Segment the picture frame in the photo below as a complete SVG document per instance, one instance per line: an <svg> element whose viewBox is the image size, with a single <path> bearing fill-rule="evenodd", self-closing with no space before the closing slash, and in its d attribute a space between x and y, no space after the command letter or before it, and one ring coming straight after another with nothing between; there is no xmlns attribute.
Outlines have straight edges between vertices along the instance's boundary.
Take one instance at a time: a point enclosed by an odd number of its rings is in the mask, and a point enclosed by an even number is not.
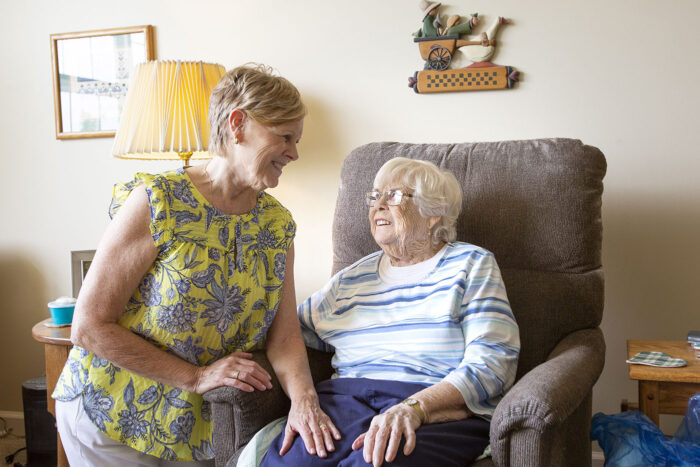
<svg viewBox="0 0 700 467"><path fill-rule="evenodd" d="M153 43L153 27L149 25L56 34L50 35L52 60L55 122L57 139L108 137L114 136L118 127L131 73L138 63L155 59Z"/></svg>
<svg viewBox="0 0 700 467"><path fill-rule="evenodd" d="M78 250L74 251L71 251L71 263L72 285L73 298L77 298L83 282L87 274L96 250Z"/></svg>

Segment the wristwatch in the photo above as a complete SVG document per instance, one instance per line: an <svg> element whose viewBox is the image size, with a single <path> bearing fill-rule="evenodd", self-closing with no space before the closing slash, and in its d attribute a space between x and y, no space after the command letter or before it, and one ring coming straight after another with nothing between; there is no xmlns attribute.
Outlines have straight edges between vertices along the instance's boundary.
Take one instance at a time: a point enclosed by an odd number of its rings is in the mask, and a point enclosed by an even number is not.
<svg viewBox="0 0 700 467"><path fill-rule="evenodd" d="M410 398L404 399L401 403L409 406L413 408L418 413L421 424L425 422L425 414L421 407L420 408L420 403L416 399Z"/></svg>

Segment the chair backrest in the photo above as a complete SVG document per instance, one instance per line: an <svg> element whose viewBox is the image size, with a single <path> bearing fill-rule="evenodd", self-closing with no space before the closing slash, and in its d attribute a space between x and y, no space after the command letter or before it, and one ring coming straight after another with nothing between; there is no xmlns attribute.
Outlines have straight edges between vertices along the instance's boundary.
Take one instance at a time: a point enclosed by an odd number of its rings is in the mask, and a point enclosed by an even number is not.
<svg viewBox="0 0 700 467"><path fill-rule="evenodd" d="M370 233L364 194L371 189L376 172L389 159L400 156L430 161L453 172L463 187L463 208L457 223L457 239L481 246L493 252L501 268L513 311L520 327L522 346L518 371L518 378L543 361L560 340L573 331L600 326L603 308L603 278L601 264L602 227L601 216L601 201L606 162L600 150L571 139L539 139L535 140L480 143L438 144L371 143L357 148L348 155L343 164L333 226L334 273L378 249Z"/></svg>

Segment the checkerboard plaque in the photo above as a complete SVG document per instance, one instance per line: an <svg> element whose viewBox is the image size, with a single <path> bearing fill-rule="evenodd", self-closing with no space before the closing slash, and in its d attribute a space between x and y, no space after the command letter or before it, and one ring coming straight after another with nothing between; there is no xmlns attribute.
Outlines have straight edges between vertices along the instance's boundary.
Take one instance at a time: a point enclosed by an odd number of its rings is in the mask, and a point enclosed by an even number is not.
<svg viewBox="0 0 700 467"><path fill-rule="evenodd" d="M486 90L504 89L513 87L514 83L509 77L512 71L511 67L503 66L493 66L491 67L480 67L442 70L444 71L426 70L416 72L414 90L419 93L456 92Z"/></svg>

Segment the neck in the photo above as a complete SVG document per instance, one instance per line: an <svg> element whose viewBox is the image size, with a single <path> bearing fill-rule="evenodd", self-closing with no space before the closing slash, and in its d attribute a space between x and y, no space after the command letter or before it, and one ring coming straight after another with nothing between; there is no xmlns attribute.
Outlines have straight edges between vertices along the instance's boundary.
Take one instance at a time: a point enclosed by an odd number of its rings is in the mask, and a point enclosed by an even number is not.
<svg viewBox="0 0 700 467"><path fill-rule="evenodd" d="M257 201L258 191L244 183L239 174L225 157L214 156L210 161L202 165L201 173L202 177L200 181L205 187L203 191L211 204L226 213L231 214L240 214L248 212L253 209Z"/></svg>
<svg viewBox="0 0 700 467"><path fill-rule="evenodd" d="M429 259L435 255L445 244L443 241L436 245L429 241L419 248L411 248L410 244L407 249L394 245L388 245L382 246L382 250L388 257L392 266L397 267L403 267L413 265ZM415 247L419 245L412 245Z"/></svg>

